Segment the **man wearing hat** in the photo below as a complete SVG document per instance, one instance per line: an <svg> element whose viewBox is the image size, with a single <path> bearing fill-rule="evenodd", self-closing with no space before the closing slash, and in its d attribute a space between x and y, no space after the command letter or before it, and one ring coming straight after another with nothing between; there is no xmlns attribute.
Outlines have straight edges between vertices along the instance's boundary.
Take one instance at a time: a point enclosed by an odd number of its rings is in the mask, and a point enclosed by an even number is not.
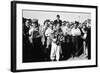
<svg viewBox="0 0 100 73"><path fill-rule="evenodd" d="M61 24L59 25L62 26L62 20L60 20L60 15L55 16L58 18L55 20L54 21L54 25L57 26L57 24Z"/></svg>
<svg viewBox="0 0 100 73"><path fill-rule="evenodd" d="M75 21L74 25L71 31L72 39L72 47L73 45L72 50L72 55L76 57L78 57L79 44L79 42L78 42L81 35L81 32L79 28L78 29L79 22L77 21Z"/></svg>

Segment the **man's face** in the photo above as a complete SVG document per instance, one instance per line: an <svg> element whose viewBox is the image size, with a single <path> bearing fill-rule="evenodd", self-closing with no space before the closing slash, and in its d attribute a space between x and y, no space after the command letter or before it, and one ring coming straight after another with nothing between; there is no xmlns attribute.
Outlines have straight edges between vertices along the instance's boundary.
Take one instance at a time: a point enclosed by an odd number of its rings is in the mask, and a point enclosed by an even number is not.
<svg viewBox="0 0 100 73"><path fill-rule="evenodd" d="M32 23L32 25L35 29L35 23Z"/></svg>
<svg viewBox="0 0 100 73"><path fill-rule="evenodd" d="M51 30L53 26L52 25L51 23L50 26Z"/></svg>
<svg viewBox="0 0 100 73"><path fill-rule="evenodd" d="M74 27L77 28L77 24L75 22Z"/></svg>
<svg viewBox="0 0 100 73"><path fill-rule="evenodd" d="M28 19L25 23L26 26L29 27L29 22Z"/></svg>
<svg viewBox="0 0 100 73"><path fill-rule="evenodd" d="M57 17L57 20L61 19L59 18L61 17Z"/></svg>

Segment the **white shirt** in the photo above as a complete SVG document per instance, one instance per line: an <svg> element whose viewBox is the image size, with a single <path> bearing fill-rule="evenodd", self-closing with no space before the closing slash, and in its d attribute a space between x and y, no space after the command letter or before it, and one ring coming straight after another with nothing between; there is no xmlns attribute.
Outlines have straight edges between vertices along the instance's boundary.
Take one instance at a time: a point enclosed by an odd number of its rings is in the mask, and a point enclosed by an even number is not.
<svg viewBox="0 0 100 73"><path fill-rule="evenodd" d="M67 30L67 26L62 26L61 28L64 35L66 35Z"/></svg>
<svg viewBox="0 0 100 73"><path fill-rule="evenodd" d="M72 28L71 32L72 36L77 36L81 35L81 30L80 32L79 28L74 29L76 28Z"/></svg>
<svg viewBox="0 0 100 73"><path fill-rule="evenodd" d="M50 28L48 28L45 32L45 36L50 36L53 32L54 31Z"/></svg>
<svg viewBox="0 0 100 73"><path fill-rule="evenodd" d="M64 35L69 34L67 35L71 35L71 29L66 26L62 26L61 28L62 30Z"/></svg>

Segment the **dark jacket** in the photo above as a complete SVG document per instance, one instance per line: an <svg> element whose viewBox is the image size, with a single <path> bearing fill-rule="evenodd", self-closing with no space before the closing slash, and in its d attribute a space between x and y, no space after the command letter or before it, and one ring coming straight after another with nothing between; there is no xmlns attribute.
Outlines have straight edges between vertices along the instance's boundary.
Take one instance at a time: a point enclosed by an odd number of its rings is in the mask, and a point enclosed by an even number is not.
<svg viewBox="0 0 100 73"><path fill-rule="evenodd" d="M58 20L54 20L54 25L57 26L57 24L61 24L59 25L62 26L62 20L56 21Z"/></svg>

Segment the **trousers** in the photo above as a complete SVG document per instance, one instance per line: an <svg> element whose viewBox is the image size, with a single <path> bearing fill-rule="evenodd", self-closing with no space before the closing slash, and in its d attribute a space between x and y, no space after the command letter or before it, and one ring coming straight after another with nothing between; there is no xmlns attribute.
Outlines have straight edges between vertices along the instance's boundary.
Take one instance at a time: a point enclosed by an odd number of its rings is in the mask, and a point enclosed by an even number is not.
<svg viewBox="0 0 100 73"><path fill-rule="evenodd" d="M51 47L50 59L53 61L55 58L58 62L60 58L61 46L62 45L57 45L56 43L52 42Z"/></svg>

